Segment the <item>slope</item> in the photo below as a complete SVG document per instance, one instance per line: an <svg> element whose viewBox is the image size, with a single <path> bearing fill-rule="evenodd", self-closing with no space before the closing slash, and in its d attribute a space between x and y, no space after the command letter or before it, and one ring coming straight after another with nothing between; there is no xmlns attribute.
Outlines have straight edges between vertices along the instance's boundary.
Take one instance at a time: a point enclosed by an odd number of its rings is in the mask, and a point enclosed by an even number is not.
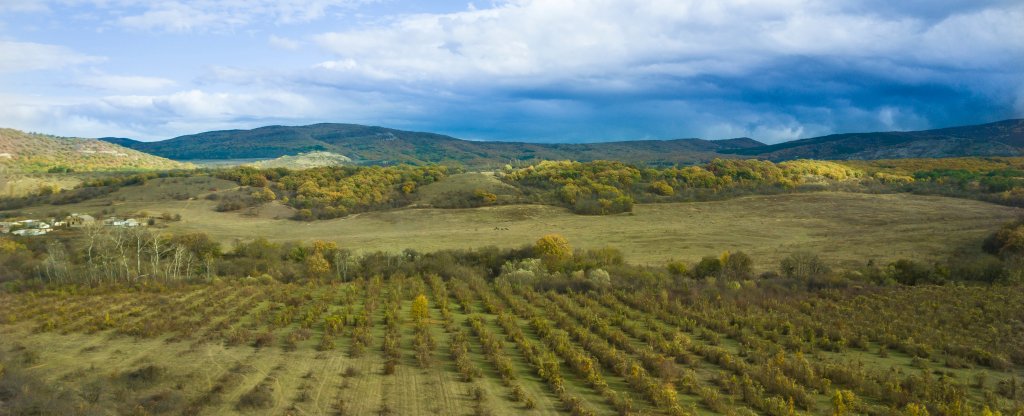
<svg viewBox="0 0 1024 416"><path fill-rule="evenodd" d="M159 170L189 168L190 164L178 162L155 156L107 142L93 139L68 138L24 132L12 129L0 128L0 169L15 172L77 171L75 172L134 170Z"/></svg>

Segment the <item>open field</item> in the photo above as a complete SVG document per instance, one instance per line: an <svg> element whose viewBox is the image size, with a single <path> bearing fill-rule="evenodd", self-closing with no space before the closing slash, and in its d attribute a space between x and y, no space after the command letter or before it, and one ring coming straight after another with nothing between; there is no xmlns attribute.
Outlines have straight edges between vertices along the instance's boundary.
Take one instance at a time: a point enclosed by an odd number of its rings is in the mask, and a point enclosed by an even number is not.
<svg viewBox="0 0 1024 416"><path fill-rule="evenodd" d="M910 404L923 404L941 414L973 414L984 405L1007 411L1024 409L1024 392L1009 389L1024 376L1023 292L995 287L899 287L820 294L797 293L757 302L757 288L722 296L713 289L688 301L654 301L655 295L620 290L574 294L545 293L481 280L394 278L329 285L227 284L185 287L157 292L109 289L95 293L0 294L0 361L9 372L0 390L15 415L32 408L44 413L149 414L456 414L612 414L629 411L650 414L832 414L834 389L852 392L851 414L889 414ZM416 295L426 294L427 317L417 318L411 305ZM985 311L966 313L979 301L988 302ZM418 332L430 333L428 342L419 344Z"/></svg>
<svg viewBox="0 0 1024 416"><path fill-rule="evenodd" d="M167 232L203 232L224 243L261 236L275 241L320 239L338 242L341 246L360 251L382 250L396 252L409 248L421 251L488 246L516 247L531 243L544 233L562 233L578 248L617 247L634 263L661 264L671 259L693 262L701 257L729 250L746 252L756 260L755 269L774 269L780 258L800 249L816 252L834 265L857 266L869 259L888 261L896 258L941 259L958 250L978 252L982 238L1002 224L1024 214L1024 210L971 200L906 194L807 193L744 197L712 202L637 204L633 213L604 216L575 215L563 208L539 205L516 205L463 209L403 209L357 214L341 219L307 222L289 220L293 210L274 201L252 213L215 213L216 202L204 199L211 192L227 192L238 187L232 182L202 177L152 180L143 186L123 188L112 194L77 204L31 208L19 210L27 215L58 211L119 214L181 214L182 221L168 224Z"/></svg>

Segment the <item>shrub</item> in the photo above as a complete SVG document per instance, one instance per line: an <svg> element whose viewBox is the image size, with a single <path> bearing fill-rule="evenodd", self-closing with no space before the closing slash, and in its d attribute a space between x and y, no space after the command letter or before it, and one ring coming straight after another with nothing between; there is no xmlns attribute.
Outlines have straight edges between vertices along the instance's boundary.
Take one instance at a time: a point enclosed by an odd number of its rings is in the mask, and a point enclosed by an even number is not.
<svg viewBox="0 0 1024 416"><path fill-rule="evenodd" d="M790 279L796 279L805 281L822 277L830 272L830 268L822 261L818 255L807 252L795 252L780 261L780 271L783 276Z"/></svg>
<svg viewBox="0 0 1024 416"><path fill-rule="evenodd" d="M238 410L260 410L272 407L274 403L273 394L274 390L272 385L266 382L262 382L241 396L237 405Z"/></svg>
<svg viewBox="0 0 1024 416"><path fill-rule="evenodd" d="M719 276L722 270L722 264L720 258L713 256L704 256L701 260L692 270L693 276L696 278L705 279L711 277L715 277Z"/></svg>

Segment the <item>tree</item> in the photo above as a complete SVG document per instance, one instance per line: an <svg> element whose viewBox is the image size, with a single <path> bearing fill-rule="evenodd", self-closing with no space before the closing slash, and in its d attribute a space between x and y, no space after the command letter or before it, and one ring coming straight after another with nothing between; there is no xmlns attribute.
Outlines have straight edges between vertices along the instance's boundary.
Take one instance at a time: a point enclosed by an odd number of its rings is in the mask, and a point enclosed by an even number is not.
<svg viewBox="0 0 1024 416"><path fill-rule="evenodd" d="M537 240L534 246L534 252L542 259L549 269L553 269L559 264L572 257L572 248L567 239L559 234L548 234Z"/></svg>
<svg viewBox="0 0 1024 416"><path fill-rule="evenodd" d="M680 276L686 274L688 270L688 267L686 263L681 261L672 260L665 265L669 272L675 276Z"/></svg>
<svg viewBox="0 0 1024 416"><path fill-rule="evenodd" d="M327 274L330 270L330 265L321 252L316 251L305 258L305 263L307 274L311 277L320 278Z"/></svg>
<svg viewBox="0 0 1024 416"><path fill-rule="evenodd" d="M902 415L909 416L930 416L926 406L920 404L914 403L910 403L903 409Z"/></svg>
<svg viewBox="0 0 1024 416"><path fill-rule="evenodd" d="M711 256L704 256L701 260L693 269L693 273L694 277L702 279L712 277L716 277L721 273L722 267L722 263L719 257Z"/></svg>
<svg viewBox="0 0 1024 416"><path fill-rule="evenodd" d="M663 180L659 180L651 183L650 190L654 193L658 195L665 196L670 196L674 195L674 191L673 187Z"/></svg>
<svg viewBox="0 0 1024 416"><path fill-rule="evenodd" d="M429 308L427 297L423 294L420 294L414 298L410 310L411 319L416 323L420 324L426 321L429 316L428 308Z"/></svg>
<svg viewBox="0 0 1024 416"><path fill-rule="evenodd" d="M844 416L853 414L856 410L856 397L853 391L836 389L834 393L832 400L833 409L832 416Z"/></svg>
<svg viewBox="0 0 1024 416"><path fill-rule="evenodd" d="M256 202L260 203L264 203L272 201L276 199L276 194L268 187L263 187L258 190L253 192L251 195Z"/></svg>
<svg viewBox="0 0 1024 416"><path fill-rule="evenodd" d="M751 257L742 252L731 253L725 252L721 258L722 268L721 274L723 278L730 280L741 280L751 277L753 261Z"/></svg>
<svg viewBox="0 0 1024 416"><path fill-rule="evenodd" d="M807 252L795 252L780 261L780 271L783 276L791 279L808 280L821 277L829 273L830 271L829 267L815 254Z"/></svg>
<svg viewBox="0 0 1024 416"><path fill-rule="evenodd" d="M0 282L8 280L12 280L27 277L29 272L36 267L36 262L31 251L25 245L10 239L0 237Z"/></svg>
<svg viewBox="0 0 1024 416"><path fill-rule="evenodd" d="M997 231L986 238L983 244L983 248L986 252L1006 258L1017 256L1024 254L1024 220L1020 220L1005 225Z"/></svg>
<svg viewBox="0 0 1024 416"><path fill-rule="evenodd" d="M938 273L933 273L933 269L925 264L911 260L904 259L900 259L890 265L887 272L892 279L902 284L911 285L933 283L940 283L942 279Z"/></svg>

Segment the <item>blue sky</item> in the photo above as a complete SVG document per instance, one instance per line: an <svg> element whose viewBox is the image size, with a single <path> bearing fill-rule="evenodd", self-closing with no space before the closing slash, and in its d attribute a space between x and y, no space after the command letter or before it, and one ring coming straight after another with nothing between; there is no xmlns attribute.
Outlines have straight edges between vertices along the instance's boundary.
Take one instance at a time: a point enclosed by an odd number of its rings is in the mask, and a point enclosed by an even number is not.
<svg viewBox="0 0 1024 416"><path fill-rule="evenodd" d="M324 122L347 122L443 133L470 140L589 141L696 137L720 139L744 136L774 142L840 132L919 129L1024 118L1024 2L972 0L775 0L520 0L496 1L293 0L0 0L0 126L78 137L122 136L150 141L210 130Z"/></svg>

